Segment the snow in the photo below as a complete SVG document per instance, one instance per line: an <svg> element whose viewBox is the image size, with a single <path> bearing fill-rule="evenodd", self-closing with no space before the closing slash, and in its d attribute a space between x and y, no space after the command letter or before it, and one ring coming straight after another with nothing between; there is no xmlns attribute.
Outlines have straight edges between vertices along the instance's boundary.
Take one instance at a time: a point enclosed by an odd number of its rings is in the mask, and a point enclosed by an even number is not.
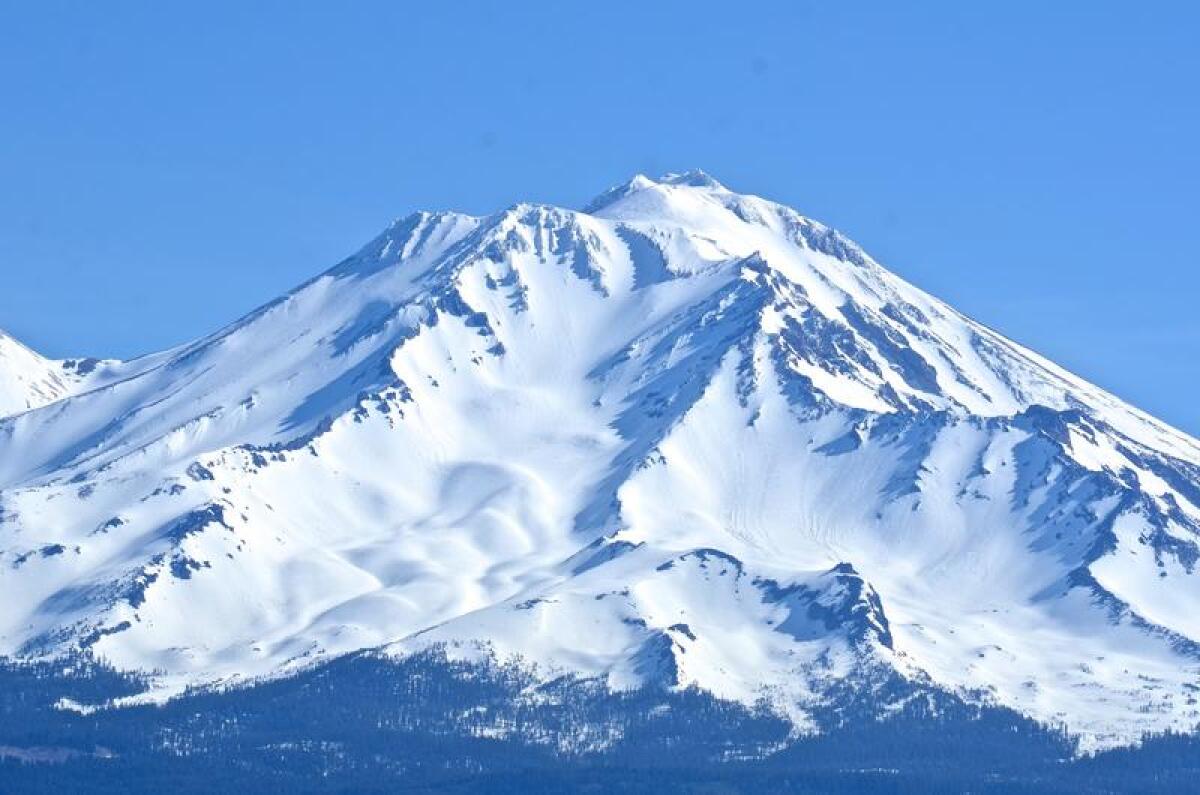
<svg viewBox="0 0 1200 795"><path fill-rule="evenodd" d="M37 657L84 647L122 667L156 672L157 698L193 683L270 675L364 648L402 655L443 643L455 654L519 657L548 677L562 672L604 677L612 687L695 685L750 704L763 697L800 723L831 681L880 665L1068 726L1095 747L1132 741L1145 731L1191 728L1199 718L1188 691L1200 671L1200 626L1194 619L1200 519L1200 444L968 319L884 269L850 241L794 211L694 172L655 180L640 176L603 194L584 212L521 203L489 217L421 212L398 220L352 258L209 337L128 363L61 364L0 336L0 654Z"/></svg>
<svg viewBox="0 0 1200 795"><path fill-rule="evenodd" d="M0 330L0 418L43 406L80 391L102 378L105 372L113 363L87 359L59 361L45 358Z"/></svg>

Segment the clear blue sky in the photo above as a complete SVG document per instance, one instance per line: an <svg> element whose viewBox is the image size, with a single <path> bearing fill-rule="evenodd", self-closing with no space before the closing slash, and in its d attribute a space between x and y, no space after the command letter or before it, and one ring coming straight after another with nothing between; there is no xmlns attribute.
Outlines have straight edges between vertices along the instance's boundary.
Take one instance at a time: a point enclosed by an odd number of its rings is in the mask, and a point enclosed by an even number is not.
<svg viewBox="0 0 1200 795"><path fill-rule="evenodd" d="M1200 433L1200 198L1200 3L1037 2L593 3L19 3L0 0L0 326L50 355L134 355L201 335L280 293L350 253L394 217L420 207L489 212L521 199L575 206L634 173L703 168L734 188L775 198L842 229L892 269L968 313L1192 433Z"/></svg>

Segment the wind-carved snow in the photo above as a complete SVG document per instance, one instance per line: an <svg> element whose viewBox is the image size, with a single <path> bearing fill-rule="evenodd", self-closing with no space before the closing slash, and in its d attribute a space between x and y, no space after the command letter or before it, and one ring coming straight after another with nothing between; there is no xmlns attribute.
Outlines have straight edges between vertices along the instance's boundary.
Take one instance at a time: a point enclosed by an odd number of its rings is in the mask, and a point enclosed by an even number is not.
<svg viewBox="0 0 1200 795"><path fill-rule="evenodd" d="M116 363L89 358L54 360L45 358L0 330L0 418L43 406L84 390L91 385L102 382Z"/></svg>
<svg viewBox="0 0 1200 795"><path fill-rule="evenodd" d="M1198 720L1200 444L963 316L888 272L844 236L779 204L731 192L705 174L639 177L602 195L583 212L523 203L489 217L423 212L402 219L335 268L208 338L130 362L56 363L0 338L0 653L41 657L83 647L121 667L159 671L160 695L190 683L279 674L330 656L378 646L398 655L442 645L452 654L518 657L544 673L603 677L612 687L697 685L729 699L770 702L800 725L831 683L880 667L1068 726L1093 747L1131 741L1145 731L1192 728Z"/></svg>

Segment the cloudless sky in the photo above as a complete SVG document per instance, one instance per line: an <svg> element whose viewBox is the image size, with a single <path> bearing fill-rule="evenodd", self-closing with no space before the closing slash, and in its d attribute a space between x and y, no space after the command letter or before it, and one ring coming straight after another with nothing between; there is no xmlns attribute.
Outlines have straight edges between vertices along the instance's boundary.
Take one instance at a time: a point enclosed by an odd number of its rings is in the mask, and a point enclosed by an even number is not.
<svg viewBox="0 0 1200 795"><path fill-rule="evenodd" d="M1200 431L1200 3L1133 2L739 2L254 3L0 2L0 326L48 355L133 356L214 330L348 255L395 217L419 208L491 212L521 199L576 206L632 174L703 168L734 189L778 199L843 230L891 269L967 313L1195 435Z"/></svg>

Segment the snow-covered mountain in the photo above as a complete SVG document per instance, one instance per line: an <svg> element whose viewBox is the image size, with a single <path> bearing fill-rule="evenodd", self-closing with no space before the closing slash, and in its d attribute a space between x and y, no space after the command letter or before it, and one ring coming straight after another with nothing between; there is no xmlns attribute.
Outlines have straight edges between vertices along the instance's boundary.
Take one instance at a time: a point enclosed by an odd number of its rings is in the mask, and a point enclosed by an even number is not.
<svg viewBox="0 0 1200 795"><path fill-rule="evenodd" d="M765 698L800 724L830 683L879 667L1066 725L1094 746L1129 741L1145 731L1195 726L1200 675L1200 444L966 317L888 272L844 236L777 203L732 192L702 173L638 178L603 194L582 212L524 203L487 217L422 212L399 220L350 259L208 338L85 376L0 338L0 595L0 654L30 657L85 648L123 668L159 671L164 694L187 683L276 674L337 654L379 646L399 656L442 644L454 655L520 657L541 672L603 677L612 686L693 684L744 703Z"/></svg>

